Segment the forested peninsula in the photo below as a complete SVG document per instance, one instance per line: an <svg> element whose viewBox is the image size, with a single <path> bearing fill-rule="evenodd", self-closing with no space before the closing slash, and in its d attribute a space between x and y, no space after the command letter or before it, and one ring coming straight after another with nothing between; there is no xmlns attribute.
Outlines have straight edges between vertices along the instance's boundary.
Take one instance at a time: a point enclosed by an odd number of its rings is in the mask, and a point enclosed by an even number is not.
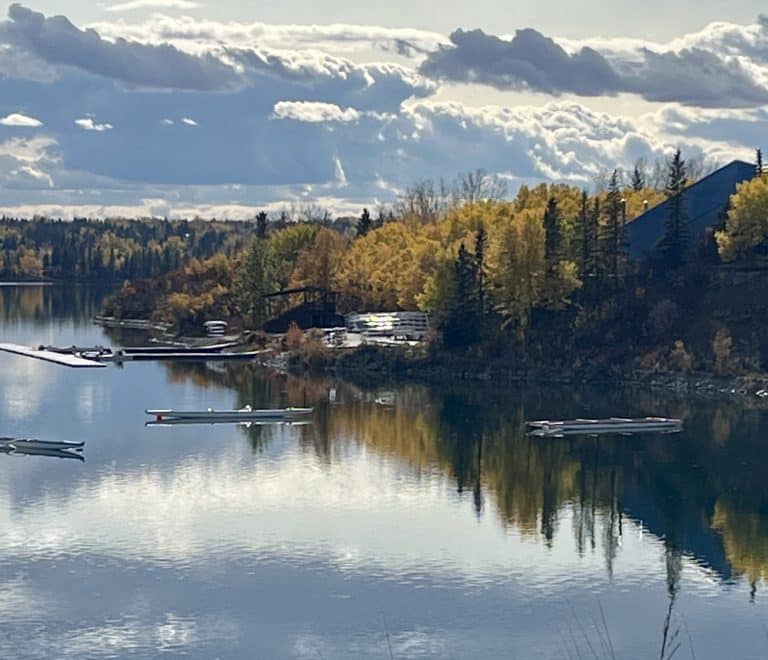
<svg viewBox="0 0 768 660"><path fill-rule="evenodd" d="M717 214L717 224L700 233L692 232L688 193L695 181L679 150L653 180L641 163L631 172L611 171L592 194L566 184L523 185L512 199L507 198L503 181L480 170L459 176L453 184L424 180L408 188L391 208L362 212L359 218L303 220L259 214L253 223L215 223L208 226L216 238L205 239L204 223L184 225L193 240L184 244L178 221L153 221L147 224L167 237L128 243L157 256L149 278L123 271L124 285L107 305L107 315L171 322L181 333L199 332L206 319L226 319L234 329L260 330L268 320L285 311L291 299L275 302L266 297L271 292L309 287L334 292L338 312L421 310L430 312L430 335L418 346L335 350L322 341L320 333L292 328L287 346L305 367L372 370L389 374L413 373L491 378L599 379L632 374L704 375L759 380L768 372L768 261L768 181L759 154L754 176L740 183ZM629 237L634 220L666 200L664 223L652 249L632 255ZM91 246L91 260L102 268L132 263L121 247L103 237ZM61 264L42 240L38 245L51 269ZM78 230L89 236L88 222ZM121 232L133 225L120 221Z"/></svg>

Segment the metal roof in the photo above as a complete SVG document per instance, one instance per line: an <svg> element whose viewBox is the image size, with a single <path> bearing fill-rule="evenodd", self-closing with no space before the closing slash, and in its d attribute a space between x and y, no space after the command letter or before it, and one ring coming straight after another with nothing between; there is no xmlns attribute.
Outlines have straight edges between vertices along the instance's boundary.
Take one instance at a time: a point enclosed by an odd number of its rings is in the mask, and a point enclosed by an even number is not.
<svg viewBox="0 0 768 660"><path fill-rule="evenodd" d="M727 208L730 196L735 193L738 183L752 179L756 174L756 165L742 161L735 160L689 186L684 192L692 236L694 240L704 234L707 228L722 223L722 214ZM669 209L668 199L628 223L627 228L630 256L634 258L640 258L651 253L663 235Z"/></svg>

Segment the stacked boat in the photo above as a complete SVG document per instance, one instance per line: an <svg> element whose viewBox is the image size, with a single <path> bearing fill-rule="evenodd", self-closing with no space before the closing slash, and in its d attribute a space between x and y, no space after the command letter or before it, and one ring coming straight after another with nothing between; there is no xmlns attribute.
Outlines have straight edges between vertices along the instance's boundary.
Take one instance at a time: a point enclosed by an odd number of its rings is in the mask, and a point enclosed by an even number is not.
<svg viewBox="0 0 768 660"><path fill-rule="evenodd" d="M34 439L27 439L7 437L0 437L0 453L10 455L28 455L43 456L74 459L84 461L82 453L84 446L84 442L57 441L46 441Z"/></svg>
<svg viewBox="0 0 768 660"><path fill-rule="evenodd" d="M242 408L234 410L216 410L209 408L205 410L192 410L184 411L169 409L148 409L144 412L156 418L149 424L158 425L220 423L261 423L265 424L284 423L307 423L309 415L313 412L313 408L292 407L272 409L253 409L249 404Z"/></svg>
<svg viewBox="0 0 768 660"><path fill-rule="evenodd" d="M678 419L659 417L631 418L617 418L613 417L604 419L580 419L552 421L548 420L528 421L530 435L546 437L563 437L569 435L631 434L640 433L676 433L682 431L682 421Z"/></svg>
<svg viewBox="0 0 768 660"><path fill-rule="evenodd" d="M259 351L236 351L230 350L241 345L239 341L234 341L208 345L198 346L160 345L136 347L125 347L117 349L102 346L84 347L73 346L69 347L41 346L39 349L62 355L71 355L81 359L88 360L99 363L112 362L120 363L130 361L140 361L161 360L176 361L185 360L189 361L232 360L237 361L250 360L259 355Z"/></svg>

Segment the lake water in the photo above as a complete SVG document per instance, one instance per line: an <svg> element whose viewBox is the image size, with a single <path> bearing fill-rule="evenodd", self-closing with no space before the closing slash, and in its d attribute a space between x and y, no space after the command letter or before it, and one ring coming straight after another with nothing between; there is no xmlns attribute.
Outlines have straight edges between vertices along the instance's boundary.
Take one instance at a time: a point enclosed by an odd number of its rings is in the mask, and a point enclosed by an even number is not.
<svg viewBox="0 0 768 660"><path fill-rule="evenodd" d="M0 455L0 658L144 658L162 656L227 658L660 658L666 626L666 657L708 659L768 657L768 489L768 414L735 403L686 400L666 394L594 390L408 386L368 389L330 379L300 379L272 374L244 365L137 363L83 371L0 353L0 435L55 440L84 440L84 461L35 456ZM91 322L102 296L86 288L0 287L0 340L26 344L109 345L136 338L111 336ZM312 425L257 427L225 426L145 427L145 407L230 408L245 405L315 405ZM683 434L541 440L524 435L528 419L647 414L684 417Z"/></svg>

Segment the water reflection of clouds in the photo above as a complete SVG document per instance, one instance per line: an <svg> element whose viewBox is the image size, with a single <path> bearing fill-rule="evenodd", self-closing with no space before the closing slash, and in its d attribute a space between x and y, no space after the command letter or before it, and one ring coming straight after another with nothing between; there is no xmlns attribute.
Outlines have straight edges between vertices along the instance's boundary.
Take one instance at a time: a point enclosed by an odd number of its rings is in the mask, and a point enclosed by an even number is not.
<svg viewBox="0 0 768 660"><path fill-rule="evenodd" d="M3 400L4 416L15 421L29 418L39 413L45 392L55 387L55 377L50 366L40 361L3 354L0 358L0 380L3 384Z"/></svg>
<svg viewBox="0 0 768 660"><path fill-rule="evenodd" d="M103 413L105 408L105 403L106 399L103 382L86 382L80 385L77 397L77 405L78 415L81 420L91 422L95 412Z"/></svg>
<svg viewBox="0 0 768 660"><path fill-rule="evenodd" d="M49 628L35 630L33 635L24 641L25 657L64 657L71 658L124 657L128 655L143 657L154 657L160 654L188 654L190 650L203 643L223 644L230 643L237 634L237 625L230 621L222 621L215 617L205 617L201 622L194 618L177 616L172 612L151 617L141 618L128 615L93 626L72 628L55 632ZM0 640L0 652L17 654L19 649L13 646L21 640L8 639ZM38 615L43 615L44 610L39 610Z"/></svg>
<svg viewBox="0 0 768 660"><path fill-rule="evenodd" d="M425 475L405 486L400 481L402 464L362 452L319 470L316 457L296 451L256 463L233 450L217 457L188 457L169 472L145 468L125 473L110 470L71 489L12 508L6 494L1 497L0 521L5 533L0 539L0 553L10 557L41 557L60 553L104 555L145 562L171 562L181 568L206 563L214 556L262 561L277 558L293 561L324 560L343 571L377 573L383 578L402 579L414 584L437 576L482 583L515 579L535 589L551 592L604 579L606 574L605 521L597 519L597 546L579 554L572 531L573 511L568 507L563 508L551 548L546 550L528 536L499 528L495 510L477 520L469 499L446 495L446 478ZM663 544L649 533L642 538L636 523L625 521L623 544L614 562L613 573L629 580L645 580L649 565L663 567Z"/></svg>
<svg viewBox="0 0 768 660"><path fill-rule="evenodd" d="M20 621L27 620L41 611L44 605L44 600L23 578L15 578L4 582L0 582L0 619L5 622L16 620Z"/></svg>

